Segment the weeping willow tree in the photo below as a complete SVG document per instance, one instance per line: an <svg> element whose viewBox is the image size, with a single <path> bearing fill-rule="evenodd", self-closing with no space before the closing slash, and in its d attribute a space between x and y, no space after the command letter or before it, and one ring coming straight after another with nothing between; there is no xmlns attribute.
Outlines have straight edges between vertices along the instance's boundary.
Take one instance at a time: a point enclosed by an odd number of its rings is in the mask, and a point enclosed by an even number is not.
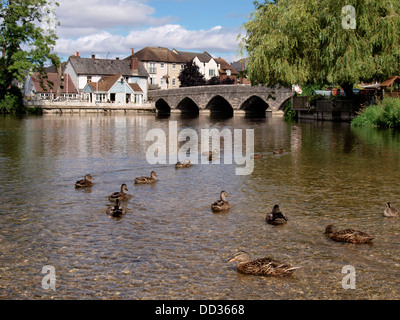
<svg viewBox="0 0 400 320"><path fill-rule="evenodd" d="M245 35L240 35L240 49L249 53L248 75L253 84L261 84L290 86L294 84L339 84L351 97L353 85L362 82L380 81L390 76L399 74L400 68L400 1L396 0L295 0L276 0L263 3L255 2L255 10L244 25Z"/></svg>

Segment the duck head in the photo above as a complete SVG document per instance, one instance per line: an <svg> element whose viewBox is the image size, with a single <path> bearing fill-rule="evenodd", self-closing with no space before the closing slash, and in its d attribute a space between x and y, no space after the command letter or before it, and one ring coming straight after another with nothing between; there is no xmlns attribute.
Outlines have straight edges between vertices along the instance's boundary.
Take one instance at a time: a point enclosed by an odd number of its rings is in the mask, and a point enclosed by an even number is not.
<svg viewBox="0 0 400 320"><path fill-rule="evenodd" d="M245 262L250 261L250 256L247 252L243 251L238 251L233 257L227 261L227 263L234 262L234 261Z"/></svg>

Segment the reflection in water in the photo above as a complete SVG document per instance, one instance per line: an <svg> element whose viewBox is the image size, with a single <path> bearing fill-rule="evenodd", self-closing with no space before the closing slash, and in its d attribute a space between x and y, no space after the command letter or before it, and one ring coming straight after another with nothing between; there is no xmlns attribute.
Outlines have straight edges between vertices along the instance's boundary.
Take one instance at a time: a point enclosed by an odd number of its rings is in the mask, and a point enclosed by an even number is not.
<svg viewBox="0 0 400 320"><path fill-rule="evenodd" d="M0 257L0 298L39 299L78 299L93 298L126 299L388 299L399 296L399 220L381 217L387 201L397 205L400 170L400 136L397 132L371 129L353 129L347 124L311 122L286 123L280 117L252 118L237 115L228 119L210 119L209 114L187 119L176 114L166 118L146 114L122 115L52 115L19 118L8 116L0 118ZM150 142L146 142L146 133L155 127L168 132L169 121L177 121L178 131L188 127L200 133L201 129L255 129L255 153L262 153L263 157L255 162L254 173L248 176L235 176L235 165L196 165L184 170L176 170L174 165L148 165L145 154ZM281 279L239 275L234 267L224 262L238 250L246 250L255 257L270 256L301 267L293 277ZM331 242L322 235L327 224L363 230L375 236L373 246L359 246ZM126 203L127 214L121 219L110 219L106 213L109 203L107 196L119 188L125 182L133 199ZM277 203L289 219L287 225L278 228L265 224L265 215ZM224 214L212 214L210 205L222 189L228 191L232 208ZM56 271L56 291L48 292L41 288L42 275L40 271L44 265L53 265ZM341 285L344 265L353 265L357 273L356 290L344 290ZM148 173L154 169L160 179L153 185L134 186L132 178ZM88 172L97 180L91 190L75 190L74 183ZM289 152L273 156L272 151L282 148Z"/></svg>

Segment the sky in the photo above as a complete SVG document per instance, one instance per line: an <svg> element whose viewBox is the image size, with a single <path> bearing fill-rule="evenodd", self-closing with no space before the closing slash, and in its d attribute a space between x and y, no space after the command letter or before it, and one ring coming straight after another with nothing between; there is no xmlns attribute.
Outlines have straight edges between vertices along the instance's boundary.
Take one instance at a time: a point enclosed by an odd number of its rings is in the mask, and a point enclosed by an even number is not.
<svg viewBox="0 0 400 320"><path fill-rule="evenodd" d="M206 51L215 57L221 57L230 63L241 58L238 54L238 33L244 34L243 25L249 18L254 8L253 0L84 0L57 0L59 6L52 11L60 25L57 29L58 38L55 50L65 62L76 51L83 57L89 57L93 54L100 58L124 58L130 55L132 47L136 52L147 46L159 46L186 51L202 52Z"/></svg>

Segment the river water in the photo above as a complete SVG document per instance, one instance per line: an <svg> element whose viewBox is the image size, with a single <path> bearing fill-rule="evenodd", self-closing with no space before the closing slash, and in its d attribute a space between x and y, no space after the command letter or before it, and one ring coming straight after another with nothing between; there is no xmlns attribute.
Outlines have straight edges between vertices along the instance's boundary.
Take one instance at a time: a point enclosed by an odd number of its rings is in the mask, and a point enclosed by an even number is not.
<svg viewBox="0 0 400 320"><path fill-rule="evenodd" d="M0 122L0 299L398 299L400 292L400 218L383 218L386 201L400 208L400 136L397 132L350 128L349 123L315 122L285 122L281 117L251 118L239 114L230 119L214 119L207 115L192 118L173 115L166 119L151 114L114 115L86 115L2 116ZM263 158L255 160L253 173L249 175L236 175L236 164L197 164L189 168L176 170L172 163L149 165L145 155L151 143L145 140L150 129L160 129L167 133L174 120L179 130L191 128L200 133L202 129L254 129L256 153L263 153ZM237 273L235 265L225 263L237 250L245 250L255 258L268 256L302 267L291 277L279 278L245 275ZM325 238L322 233L329 223L342 228L352 227L375 235L373 245L360 245L337 243ZM126 183L132 198L126 205L128 213L119 220L106 216L109 194L120 189L121 183ZM275 203L290 217L286 226L278 227L267 225L264 219ZM223 214L211 213L210 204L218 198L221 190L227 190L232 208ZM55 267L55 290L47 290L42 287L44 265ZM95 178L95 185L90 190L76 190L73 185L88 172ZM159 181L153 185L133 185L133 178L150 174L151 169L156 171ZM355 270L355 289L343 289L347 274L342 273L343 266L353 266ZM283 147L288 152L275 156L272 151Z"/></svg>

